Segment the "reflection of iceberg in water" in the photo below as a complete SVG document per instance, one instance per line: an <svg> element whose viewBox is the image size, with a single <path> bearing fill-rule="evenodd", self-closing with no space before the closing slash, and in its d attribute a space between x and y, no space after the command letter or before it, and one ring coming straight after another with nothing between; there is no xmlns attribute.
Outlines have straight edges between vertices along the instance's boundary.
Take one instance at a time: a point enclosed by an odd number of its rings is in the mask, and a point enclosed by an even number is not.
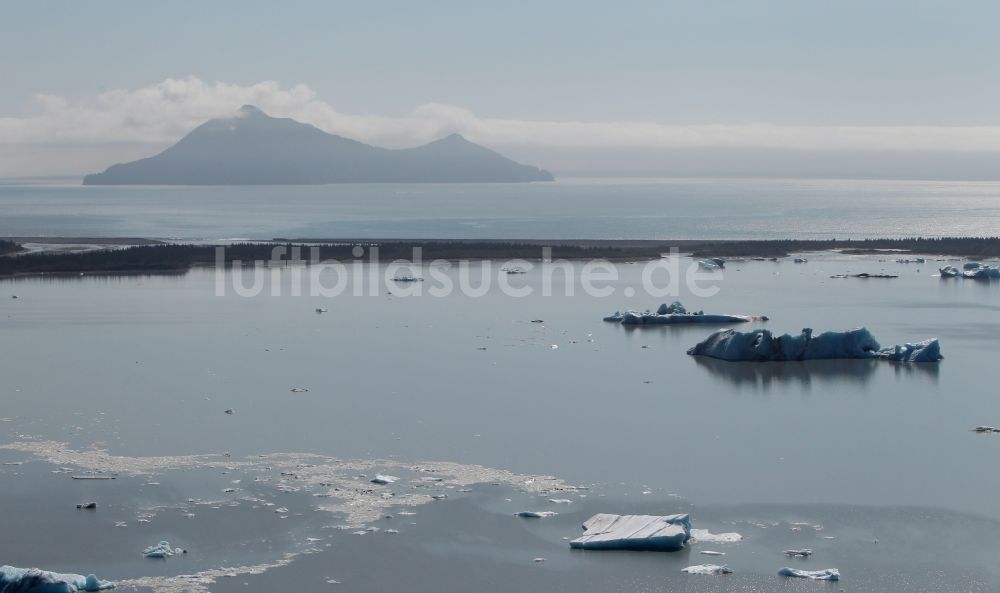
<svg viewBox="0 0 1000 593"><path fill-rule="evenodd" d="M887 372L890 368L897 378L928 379L937 382L940 366L923 364L918 365L889 361L839 359L783 362L732 362L699 356L694 358L698 366L710 372L713 376L737 386L757 387L766 389L773 385L799 384L806 387L814 383L839 382L859 385L867 383L879 372Z"/></svg>
<svg viewBox="0 0 1000 593"><path fill-rule="evenodd" d="M797 383L803 385L811 385L814 381L823 382L841 381L862 384L867 383L874 375L879 365L874 360L847 360L843 359L827 360L779 362L731 362L713 358L698 356L693 358L699 367L706 369L713 375L739 386L756 386L766 388L774 384L784 384Z"/></svg>

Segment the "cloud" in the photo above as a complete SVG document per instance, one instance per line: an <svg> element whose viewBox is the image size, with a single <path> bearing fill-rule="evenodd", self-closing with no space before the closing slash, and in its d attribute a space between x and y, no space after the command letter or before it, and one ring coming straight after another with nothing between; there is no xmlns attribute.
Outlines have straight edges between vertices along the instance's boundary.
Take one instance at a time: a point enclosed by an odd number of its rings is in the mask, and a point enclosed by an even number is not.
<svg viewBox="0 0 1000 593"><path fill-rule="evenodd" d="M639 121L551 121L486 118L460 106L441 103L424 103L405 116L356 115L340 112L304 84L285 87L272 80L249 85L204 82L194 77L171 79L135 89L116 89L81 101L53 95L36 95L37 114L24 117L0 117L0 144L13 145L138 143L163 144L173 142L208 118L232 116L242 104L254 104L273 116L288 117L313 124L324 130L374 144L391 147L414 146L455 132L489 146L681 148L759 148L804 150L955 151L1000 151L1000 126L797 126L760 123L677 125Z"/></svg>

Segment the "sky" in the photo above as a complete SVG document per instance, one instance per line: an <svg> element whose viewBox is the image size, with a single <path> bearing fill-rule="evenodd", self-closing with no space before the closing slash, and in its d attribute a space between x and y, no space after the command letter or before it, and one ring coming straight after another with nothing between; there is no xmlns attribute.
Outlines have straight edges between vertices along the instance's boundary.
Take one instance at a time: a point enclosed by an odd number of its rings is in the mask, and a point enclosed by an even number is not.
<svg viewBox="0 0 1000 593"><path fill-rule="evenodd" d="M678 163L698 161L706 175L733 173L736 163L760 162L760 174L823 174L823 162L839 175L879 176L879 162L887 176L929 174L923 163L939 163L939 176L999 176L1000 144L1000 50L1000 2L855 0L479 2L395 1L339 2L318 0L177 2L3 0L0 24L0 176L77 175L157 152L206 119L229 115L245 103L255 103L269 113L307 121L327 131L390 147L412 146L454 132L540 166L577 174L686 173Z"/></svg>

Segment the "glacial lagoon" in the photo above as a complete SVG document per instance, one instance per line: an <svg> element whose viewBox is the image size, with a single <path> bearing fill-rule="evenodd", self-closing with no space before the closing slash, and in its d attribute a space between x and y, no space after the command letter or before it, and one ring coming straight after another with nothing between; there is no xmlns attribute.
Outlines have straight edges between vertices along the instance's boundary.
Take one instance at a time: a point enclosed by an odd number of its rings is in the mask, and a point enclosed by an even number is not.
<svg viewBox="0 0 1000 593"><path fill-rule="evenodd" d="M808 255L809 262L729 261L713 297L625 295L625 287L639 288L643 262L620 264L614 296L506 296L496 286L480 297L380 296L216 296L215 270L197 269L182 275L33 278L0 281L0 479L1 531L20 536L0 539L0 556L7 564L97 575L127 590L289 591L293 590L582 591L996 591L1000 586L996 464L1000 435L970 433L974 426L1000 423L995 369L1000 283L937 278L936 269L950 262L896 263L894 256ZM703 326L628 327L601 321L611 310L652 308L675 299L707 312L768 315L769 321L743 325L783 333L865 326L885 345L938 337L945 359L932 365L852 360L735 364L684 354L715 329ZM743 535L733 543L697 542L678 554L570 551L585 519L598 512L641 514L690 513L695 528ZM838 584L782 579L781 566L813 570L838 567L843 577ZM141 551L165 539L188 553L159 560L143 558ZM711 562L730 566L733 575L688 575L681 568ZM539 286L538 270L509 277L512 285ZM898 274L896 279L830 278L859 272ZM781 552L794 547L814 549L810 559L787 559ZM557 512L540 520L515 517L519 511ZM382 473L400 477L392 484L371 484ZM99 503L93 510L75 508L86 500Z"/></svg>

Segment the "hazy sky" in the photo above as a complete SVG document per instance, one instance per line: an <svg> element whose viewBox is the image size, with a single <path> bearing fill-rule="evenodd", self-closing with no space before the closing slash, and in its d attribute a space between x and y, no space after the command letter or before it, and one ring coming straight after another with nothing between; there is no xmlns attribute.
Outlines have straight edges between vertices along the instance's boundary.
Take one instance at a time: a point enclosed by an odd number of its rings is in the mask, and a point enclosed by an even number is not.
<svg viewBox="0 0 1000 593"><path fill-rule="evenodd" d="M1000 152L1000 2L839 1L461 2L212 1L208 2L73 1L3 0L0 29L0 175L78 173L156 151L208 117L222 116L251 101L272 113L309 121L329 131L389 146L412 145L455 131L495 147L545 157L545 148L569 169L573 150L640 148L661 149L707 148L788 150Z"/></svg>

